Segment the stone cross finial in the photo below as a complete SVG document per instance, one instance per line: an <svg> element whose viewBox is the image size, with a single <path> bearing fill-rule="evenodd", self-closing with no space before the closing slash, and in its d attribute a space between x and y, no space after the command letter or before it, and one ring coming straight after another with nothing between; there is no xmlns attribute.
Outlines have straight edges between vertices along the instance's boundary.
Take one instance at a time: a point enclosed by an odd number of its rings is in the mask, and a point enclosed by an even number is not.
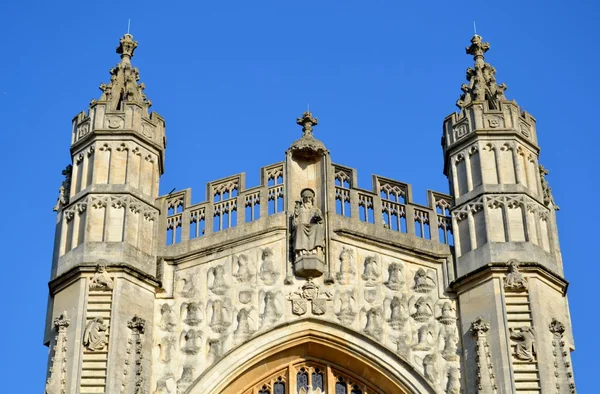
<svg viewBox="0 0 600 394"><path fill-rule="evenodd" d="M474 56L474 59L477 63L478 58L481 58L483 60L484 55L490 48L490 44L487 42L482 42L482 37L476 34L475 34L471 40L471 45L468 47L466 47L466 53Z"/></svg>
<svg viewBox="0 0 600 394"><path fill-rule="evenodd" d="M307 110L307 111L304 112L300 118L297 118L297 124L302 126L302 128L304 135L312 135L312 127L317 125L318 123L318 119L313 117L312 113Z"/></svg>
<svg viewBox="0 0 600 394"><path fill-rule="evenodd" d="M116 52L121 55L121 59L128 61L133 55L136 48L138 44L137 41L133 41L133 36L127 32L120 40L120 45L117 47Z"/></svg>

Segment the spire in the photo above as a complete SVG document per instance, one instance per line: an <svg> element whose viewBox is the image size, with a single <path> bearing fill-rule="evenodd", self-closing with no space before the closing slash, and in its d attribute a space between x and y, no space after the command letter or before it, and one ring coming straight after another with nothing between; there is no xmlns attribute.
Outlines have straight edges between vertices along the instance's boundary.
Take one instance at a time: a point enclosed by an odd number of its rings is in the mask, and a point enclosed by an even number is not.
<svg viewBox="0 0 600 394"><path fill-rule="evenodd" d="M131 64L131 59L138 44L133 38L132 34L127 33L120 39L120 43L116 50L117 53L121 55L121 60L115 67L110 69L111 78L108 84L101 83L100 88L103 92L99 100L109 102L109 109L113 111L122 111L125 102L131 102L139 104L143 106L147 112L152 103L143 92L146 86L142 83L138 84L139 78L139 72L137 68L133 68Z"/></svg>
<svg viewBox="0 0 600 394"><path fill-rule="evenodd" d="M471 45L466 48L466 53L472 55L474 59L474 68L467 68L466 77L468 84L464 84L460 87L463 92L456 104L461 110L474 101L487 101L489 108L492 109L498 108L498 102L505 99L504 92L507 88L505 84L497 84L495 76L496 71L494 67L484 61L484 55L490 48L489 42L482 42L482 36L475 34L471 40Z"/></svg>
<svg viewBox="0 0 600 394"><path fill-rule="evenodd" d="M301 138L294 142L290 147L290 151L294 154L298 154L305 157L316 157L326 155L328 152L323 143L314 137L312 132L314 126L318 125L318 119L314 117L308 110L303 113L301 117L297 118L296 123L302 127L303 134Z"/></svg>

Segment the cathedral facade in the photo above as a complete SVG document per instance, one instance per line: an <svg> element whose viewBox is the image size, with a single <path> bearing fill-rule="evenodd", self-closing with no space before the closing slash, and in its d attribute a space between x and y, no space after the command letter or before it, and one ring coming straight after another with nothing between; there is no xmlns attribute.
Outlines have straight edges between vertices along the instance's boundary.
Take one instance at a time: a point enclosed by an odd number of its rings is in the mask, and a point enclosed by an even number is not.
<svg viewBox="0 0 600 394"><path fill-rule="evenodd" d="M356 169L332 162L332 154L318 138L317 119L308 110L297 119L300 138L290 145L282 161L262 167L260 186L246 187L244 173L207 183L205 202L193 202L190 189L159 195L159 180L164 171L165 121L152 111L137 69L130 63L138 43L127 33L116 48L122 60L110 71L110 83L101 85L102 96L73 119L71 151L73 165L68 165L55 209L57 216L45 342L50 347L46 393L215 394L376 394L410 393L483 394L557 394L576 393L570 359L573 342L555 215L557 208L546 180L547 171L539 164L535 118L504 96L505 85L496 83L494 68L483 58L490 45L475 34L466 52L474 58L457 104L460 110L443 120L442 148L449 193L427 191L428 205L414 203L410 184L373 175L371 190L358 188Z"/></svg>

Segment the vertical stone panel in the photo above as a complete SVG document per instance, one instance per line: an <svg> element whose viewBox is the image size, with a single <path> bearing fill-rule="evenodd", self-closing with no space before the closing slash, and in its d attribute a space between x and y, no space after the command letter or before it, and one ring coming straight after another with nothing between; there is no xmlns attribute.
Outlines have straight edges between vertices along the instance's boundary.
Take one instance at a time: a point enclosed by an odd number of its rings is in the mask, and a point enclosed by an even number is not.
<svg viewBox="0 0 600 394"><path fill-rule="evenodd" d="M476 244L475 248L482 246L487 242L487 233L485 221L485 215L483 209L473 213L474 226L475 225Z"/></svg>
<svg viewBox="0 0 600 394"><path fill-rule="evenodd" d="M488 225L490 242L506 242L505 235L504 223L503 212L503 207L496 205L491 205L487 207L488 221Z"/></svg>
<svg viewBox="0 0 600 394"><path fill-rule="evenodd" d="M482 179L484 184L498 184L498 179L496 153L495 148L491 144L487 144L482 150L482 154L480 159L481 163Z"/></svg>
<svg viewBox="0 0 600 394"><path fill-rule="evenodd" d="M458 229L460 242L460 246L461 254L464 254L471 250L471 243L468 220L466 219L458 221Z"/></svg>
<svg viewBox="0 0 600 394"><path fill-rule="evenodd" d="M522 206L518 205L507 206L507 214L508 218L509 232L510 240L514 242L526 242L524 223L523 218L523 211Z"/></svg>
<svg viewBox="0 0 600 394"><path fill-rule="evenodd" d="M511 147L506 144L500 149L499 161L500 165L501 178L503 184L516 184L515 165Z"/></svg>
<svg viewBox="0 0 600 394"><path fill-rule="evenodd" d="M123 233L124 217L125 209L124 207L113 202L108 208L108 215L106 235L106 242L119 242L123 241Z"/></svg>

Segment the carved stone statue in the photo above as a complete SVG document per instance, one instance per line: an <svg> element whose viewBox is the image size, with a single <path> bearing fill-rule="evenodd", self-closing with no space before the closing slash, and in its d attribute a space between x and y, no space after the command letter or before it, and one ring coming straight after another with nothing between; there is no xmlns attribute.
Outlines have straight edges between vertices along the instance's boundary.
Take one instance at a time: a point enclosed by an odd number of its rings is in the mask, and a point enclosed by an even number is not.
<svg viewBox="0 0 600 394"><path fill-rule="evenodd" d="M276 304L276 298L274 292L267 291L264 295L264 306L262 316L261 314L262 325L270 325L275 323L282 315Z"/></svg>
<svg viewBox="0 0 600 394"><path fill-rule="evenodd" d="M273 259L274 254L272 248L265 248L262 252L262 263L260 267L259 276L263 282L267 285L272 285L275 281L279 275L279 273L276 269L274 264Z"/></svg>
<svg viewBox="0 0 600 394"><path fill-rule="evenodd" d="M315 192L308 188L301 191L301 201L297 201L295 207L292 221L293 227L294 261L294 267L297 275L303 277L316 277L320 276L325 272L324 253L325 238L324 223L324 219L322 213L318 207L314 206Z"/></svg>
<svg viewBox="0 0 600 394"><path fill-rule="evenodd" d="M104 349L107 343L106 333L109 327L104 323L104 319L101 317L96 317L87 324L85 330L84 329L83 343L86 348L91 351L99 351Z"/></svg>
<svg viewBox="0 0 600 394"><path fill-rule="evenodd" d="M235 271L234 276L239 283L245 283L249 282L252 278L252 273L249 266L249 261L247 256L243 254L233 257L233 267Z"/></svg>
<svg viewBox="0 0 600 394"><path fill-rule="evenodd" d="M461 390L460 379L460 371L454 367L450 367L447 374L448 378L446 389L446 394L460 394Z"/></svg>
<svg viewBox="0 0 600 394"><path fill-rule="evenodd" d="M164 363L169 363L171 362L173 347L174 349L175 338L170 336L166 336L161 339L159 346L159 360Z"/></svg>
<svg viewBox="0 0 600 394"><path fill-rule="evenodd" d="M382 312L380 308L375 307L366 311L366 324L364 330L365 333L375 338L380 340L383 331L382 322Z"/></svg>
<svg viewBox="0 0 600 394"><path fill-rule="evenodd" d="M440 322L441 323L445 325L449 325L453 324L456 320L454 310L451 303L447 301L446 301L442 304L441 309L441 313L437 318Z"/></svg>
<svg viewBox="0 0 600 394"><path fill-rule="evenodd" d="M408 307L408 303L405 296L401 297L394 296L391 301L389 306L390 310L390 318L388 321L391 328L398 330L404 326L408 320L409 316Z"/></svg>
<svg viewBox="0 0 600 394"><path fill-rule="evenodd" d="M355 311L353 305L356 301L356 296L355 291L351 290L347 290L336 294L336 298L334 301L336 312L335 314L343 325L348 326L353 323L357 313Z"/></svg>
<svg viewBox="0 0 600 394"><path fill-rule="evenodd" d="M199 350L199 347L197 343L200 338L201 338L195 330L191 329L190 330L182 332L181 343L181 349L183 353L190 354L197 354Z"/></svg>
<svg viewBox="0 0 600 394"><path fill-rule="evenodd" d="M441 336L444 342L444 348L442 352L442 356L445 360L450 361L458 361L458 356L457 351L458 347L457 345L456 330L448 329L443 332Z"/></svg>
<svg viewBox="0 0 600 394"><path fill-rule="evenodd" d="M519 261L513 259L508 262L509 267L509 271L504 281L504 285L505 289L509 290L516 291L526 290L528 286L526 279L522 275L519 270Z"/></svg>
<svg viewBox="0 0 600 394"><path fill-rule="evenodd" d="M193 382L195 369L193 366L185 365L184 366L182 372L181 378L177 381L177 384L178 392L182 392Z"/></svg>
<svg viewBox="0 0 600 394"><path fill-rule="evenodd" d="M229 317L229 311L227 307L221 299L217 299L213 301L209 301L209 308L211 309L212 313L209 325L212 329L214 331L218 333L224 333L231 324Z"/></svg>
<svg viewBox="0 0 600 394"><path fill-rule="evenodd" d="M418 292L424 293L428 293L436 287L433 270L426 271L422 268L419 268L416 273L414 278L415 284L414 289Z"/></svg>
<svg viewBox="0 0 600 394"><path fill-rule="evenodd" d="M540 180L542 185L543 197L544 204L555 210L561 209L555 204L554 199L552 194L552 190L546 178L549 173L550 172L541 165L539 165Z"/></svg>
<svg viewBox="0 0 600 394"><path fill-rule="evenodd" d="M424 322L428 320L432 315L432 310L430 305L428 301L425 297L419 297L416 301L414 305L414 312L411 316L418 322Z"/></svg>
<svg viewBox="0 0 600 394"><path fill-rule="evenodd" d="M168 304L164 303L161 307L161 319L159 325L160 329L164 331L172 331L177 324L176 320L177 318L175 313Z"/></svg>
<svg viewBox="0 0 600 394"><path fill-rule="evenodd" d="M336 275L336 279L338 280L340 284L348 284L351 280L355 273L355 269L353 263L353 255L351 250L344 247L341 253L340 252L339 261L340 261L339 270Z"/></svg>
<svg viewBox="0 0 600 394"><path fill-rule="evenodd" d="M113 289L114 285L113 281L110 277L106 271L106 262L104 261L99 263L97 266L97 271L94 275L90 280L89 286L90 290L109 290Z"/></svg>
<svg viewBox="0 0 600 394"><path fill-rule="evenodd" d="M200 323L202 319L201 314L202 312L199 305L193 302L188 303L183 303L181 309L182 310L181 315L183 318L183 322L188 325L194 326Z"/></svg>
<svg viewBox="0 0 600 394"><path fill-rule="evenodd" d="M535 343L535 332L533 328L528 326L523 326L518 331L513 328L510 328L510 338L516 341L518 341L516 346L515 353L515 357L520 360L527 361L534 361Z"/></svg>
<svg viewBox="0 0 600 394"><path fill-rule="evenodd" d="M218 265L208 270L208 277L209 289L214 293L220 295L224 294L229 289L229 285L226 283L225 276L225 269L223 265Z"/></svg>
<svg viewBox="0 0 600 394"><path fill-rule="evenodd" d="M222 357L223 353L223 345L221 339L209 339L208 342L208 360L209 364L211 364L218 360L218 359Z"/></svg>
<svg viewBox="0 0 600 394"><path fill-rule="evenodd" d="M429 354L424 357L423 362L424 374L426 379L432 383L437 385L439 377L438 369L436 363L437 359L435 354Z"/></svg>
<svg viewBox="0 0 600 394"><path fill-rule="evenodd" d="M403 268L402 264L393 262L389 265L388 270L388 280L384 284L389 288L396 291L401 289L405 284Z"/></svg>
<svg viewBox="0 0 600 394"><path fill-rule="evenodd" d="M378 267L378 263L376 257L372 256L368 256L364 262L364 270L362 275L362 279L366 282L364 286L370 287L375 286L376 282L379 278L380 273Z"/></svg>
<svg viewBox="0 0 600 394"><path fill-rule="evenodd" d="M245 340L251 336L253 331L250 327L249 317L250 313L247 309L242 309L238 312L237 319L238 324L234 334L235 338L241 340Z"/></svg>
<svg viewBox="0 0 600 394"><path fill-rule="evenodd" d="M72 171L72 165L67 165L63 171L62 170L62 174L65 177L59 189L59 196L56 204L52 211L59 211L63 207L69 203L71 185Z"/></svg>
<svg viewBox="0 0 600 394"><path fill-rule="evenodd" d="M413 350L417 350L422 351L430 350L432 348L433 340L433 327L428 325L422 325L417 331L417 343L413 346Z"/></svg>

